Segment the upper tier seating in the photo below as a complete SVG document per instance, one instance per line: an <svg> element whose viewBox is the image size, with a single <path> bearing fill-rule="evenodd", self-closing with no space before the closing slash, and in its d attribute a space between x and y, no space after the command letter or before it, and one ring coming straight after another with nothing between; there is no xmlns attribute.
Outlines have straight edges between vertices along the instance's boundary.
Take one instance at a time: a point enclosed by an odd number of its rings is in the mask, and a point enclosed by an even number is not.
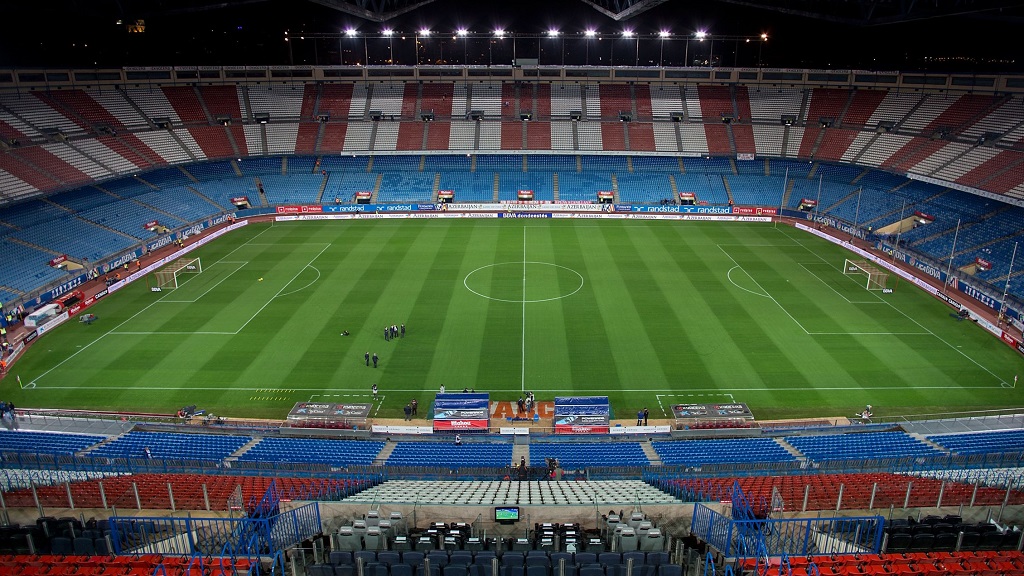
<svg viewBox="0 0 1024 576"><path fill-rule="evenodd" d="M249 436L165 433L131 432L113 440L91 452L92 456L112 458L128 458L141 459L146 458L145 449L149 448L154 459L162 459L223 460L251 440Z"/></svg>
<svg viewBox="0 0 1024 576"><path fill-rule="evenodd" d="M370 441L282 438L271 437L265 438L242 454L237 460L244 462L294 462L297 455L301 455L302 460L306 462L328 464L332 466L363 465L371 465L379 452L384 448L384 442Z"/></svg>
<svg viewBox="0 0 1024 576"><path fill-rule="evenodd" d="M940 456L942 452L908 434L901 432L883 432L866 435L862 434L807 436L799 436L785 437L787 441L810 459L814 461L843 460L855 460L928 456Z"/></svg>
<svg viewBox="0 0 1024 576"><path fill-rule="evenodd" d="M958 434L930 435L927 439L947 449L952 453L965 455L978 454L1019 453L1024 451L1024 430L982 432Z"/></svg>
<svg viewBox="0 0 1024 576"><path fill-rule="evenodd" d="M459 447L451 443L429 442L404 442L398 442L385 463L390 466L400 465L409 466L450 466L454 467L473 466L490 466L499 467L511 465L512 444L503 444L465 443Z"/></svg>
<svg viewBox="0 0 1024 576"><path fill-rule="evenodd" d="M0 452L41 453L59 455L70 455L85 449L104 440L103 436L27 431L18 431L0 430Z"/></svg>
<svg viewBox="0 0 1024 576"><path fill-rule="evenodd" d="M747 462L778 462L793 461L797 459L777 442L769 438L754 438L750 439L730 439L671 441L660 441L652 442L652 446L666 465L678 465L697 466L705 464Z"/></svg>
<svg viewBox="0 0 1024 576"><path fill-rule="evenodd" d="M545 466L546 458L554 458L558 460L561 467L567 470L581 469L594 466L646 466L650 463L638 442L606 443L574 443L536 442L531 445L530 456L530 466Z"/></svg>

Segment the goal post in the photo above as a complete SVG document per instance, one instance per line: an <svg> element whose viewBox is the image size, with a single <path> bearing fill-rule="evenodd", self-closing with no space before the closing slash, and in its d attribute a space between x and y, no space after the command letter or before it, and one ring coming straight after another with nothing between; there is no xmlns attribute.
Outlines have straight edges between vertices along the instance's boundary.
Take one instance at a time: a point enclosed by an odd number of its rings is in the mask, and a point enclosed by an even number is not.
<svg viewBox="0 0 1024 576"><path fill-rule="evenodd" d="M888 273L866 260L856 260L846 259L844 266L844 274L848 276L864 276L865 288L868 290L885 290L887 286Z"/></svg>
<svg viewBox="0 0 1024 576"><path fill-rule="evenodd" d="M179 285L179 277L185 274L198 274L202 272L202 266L200 257L177 260L166 267L154 273L156 288L163 290L176 289Z"/></svg>

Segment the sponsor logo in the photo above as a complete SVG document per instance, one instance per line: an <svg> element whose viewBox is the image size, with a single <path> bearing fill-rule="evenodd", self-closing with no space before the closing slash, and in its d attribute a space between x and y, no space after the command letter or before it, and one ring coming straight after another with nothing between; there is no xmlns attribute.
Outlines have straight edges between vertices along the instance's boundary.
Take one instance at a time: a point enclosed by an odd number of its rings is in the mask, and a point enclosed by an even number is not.
<svg viewBox="0 0 1024 576"><path fill-rule="evenodd" d="M158 221L154 220L152 221L146 222L143 226L143 228L148 229L157 227L159 225Z"/></svg>
<svg viewBox="0 0 1024 576"><path fill-rule="evenodd" d="M49 266L57 266L63 263L68 260L68 255L61 255L49 261Z"/></svg>
<svg viewBox="0 0 1024 576"><path fill-rule="evenodd" d="M403 212L414 211L415 207L406 203L405 205L388 205L384 207L385 211L399 212Z"/></svg>
<svg viewBox="0 0 1024 576"><path fill-rule="evenodd" d="M51 299L57 298L79 286L84 282L85 276L83 275L72 280L53 289L50 296Z"/></svg>
<svg viewBox="0 0 1024 576"><path fill-rule="evenodd" d="M106 288L98 292L94 295L95 300L98 300L106 296L108 292Z"/></svg>
<svg viewBox="0 0 1024 576"><path fill-rule="evenodd" d="M1017 350L1021 353L1024 354L1024 342L1018 342L1016 346Z"/></svg>
<svg viewBox="0 0 1024 576"><path fill-rule="evenodd" d="M163 236L155 241L147 245L147 250L151 251L162 247L171 243L173 239L171 236Z"/></svg>
<svg viewBox="0 0 1024 576"><path fill-rule="evenodd" d="M39 334L37 330L34 330L29 333L23 338L22 342L27 344L33 341ZM1024 350L1021 351L1024 352Z"/></svg>
<svg viewBox="0 0 1024 576"><path fill-rule="evenodd" d="M225 214L210 220L210 226L215 226L228 221L233 218L233 214Z"/></svg>
<svg viewBox="0 0 1024 576"><path fill-rule="evenodd" d="M889 288L884 288L882 291L883 294L891 294L893 293L893 289Z"/></svg>
<svg viewBox="0 0 1024 576"><path fill-rule="evenodd" d="M162 288L160 287L154 286L156 287L151 287L150 290L152 292L162 292Z"/></svg>
<svg viewBox="0 0 1024 576"><path fill-rule="evenodd" d="M1012 346L1016 345L1017 341L1012 336L1005 332L1002 332L1001 339L1009 345Z"/></svg>
<svg viewBox="0 0 1024 576"><path fill-rule="evenodd" d="M505 213L500 216L504 218L551 218L553 214L549 213L534 213L515 212L511 213Z"/></svg>
<svg viewBox="0 0 1024 576"><path fill-rule="evenodd" d="M775 215L778 213L778 209L773 207L760 207L738 206L734 206L732 212L733 214L742 215Z"/></svg>

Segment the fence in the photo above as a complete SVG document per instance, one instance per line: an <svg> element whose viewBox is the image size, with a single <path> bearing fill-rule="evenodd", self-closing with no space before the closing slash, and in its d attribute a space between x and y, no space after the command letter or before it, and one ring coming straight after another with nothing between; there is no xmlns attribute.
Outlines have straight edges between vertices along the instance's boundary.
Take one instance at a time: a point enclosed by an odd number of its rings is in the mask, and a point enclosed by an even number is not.
<svg viewBox="0 0 1024 576"><path fill-rule="evenodd" d="M726 516L698 502L694 507L690 531L729 558L757 558L761 556L795 556L878 553L882 543L884 519L880 516L863 516L826 519L737 519Z"/></svg>
<svg viewBox="0 0 1024 576"><path fill-rule="evenodd" d="M317 504L309 504L286 512L240 518L211 518L133 517L111 516L110 521L111 538L115 553L132 555L155 554L187 556L217 556L240 557L272 556L321 532L321 518Z"/></svg>

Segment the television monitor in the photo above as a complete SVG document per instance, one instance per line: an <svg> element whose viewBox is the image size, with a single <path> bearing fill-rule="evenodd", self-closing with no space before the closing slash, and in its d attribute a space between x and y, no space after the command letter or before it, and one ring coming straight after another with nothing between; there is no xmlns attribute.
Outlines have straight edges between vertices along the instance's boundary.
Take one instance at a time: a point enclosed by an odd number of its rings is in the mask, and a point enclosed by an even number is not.
<svg viewBox="0 0 1024 576"><path fill-rule="evenodd" d="M520 517L520 510L518 506L503 506L494 508L494 520L499 523L511 523L519 521Z"/></svg>

